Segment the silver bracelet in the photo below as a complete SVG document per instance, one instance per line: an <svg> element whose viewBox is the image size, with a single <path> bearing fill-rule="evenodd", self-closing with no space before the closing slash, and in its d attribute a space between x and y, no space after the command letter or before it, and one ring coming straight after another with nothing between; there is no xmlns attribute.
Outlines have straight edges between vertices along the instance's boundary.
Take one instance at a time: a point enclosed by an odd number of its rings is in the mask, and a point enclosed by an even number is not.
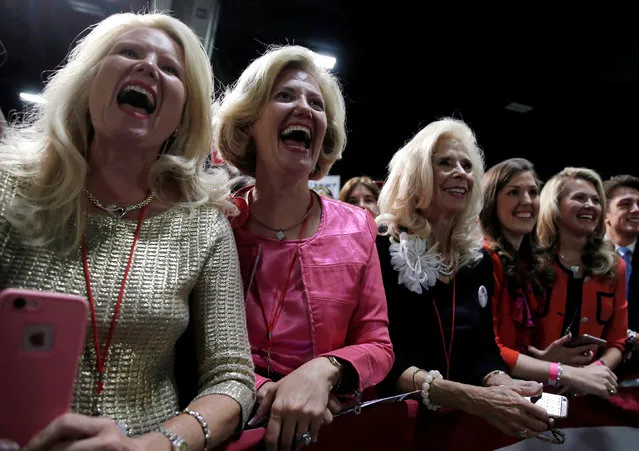
<svg viewBox="0 0 639 451"><path fill-rule="evenodd" d="M563 367L561 362L558 362L558 369L556 382L556 386L559 387L562 374L563 374Z"/></svg>
<svg viewBox="0 0 639 451"><path fill-rule="evenodd" d="M180 413L184 413L190 415L196 419L200 425L202 429L204 436L204 443L203 450L208 451L211 439L211 434L210 430L206 421L199 412L195 411L186 408Z"/></svg>
<svg viewBox="0 0 639 451"><path fill-rule="evenodd" d="M425 406L430 410L434 411L440 408L441 406L436 405L430 401L429 394L432 382L438 378L443 379L441 373L437 370L432 370L427 373L425 381L422 385L422 401Z"/></svg>

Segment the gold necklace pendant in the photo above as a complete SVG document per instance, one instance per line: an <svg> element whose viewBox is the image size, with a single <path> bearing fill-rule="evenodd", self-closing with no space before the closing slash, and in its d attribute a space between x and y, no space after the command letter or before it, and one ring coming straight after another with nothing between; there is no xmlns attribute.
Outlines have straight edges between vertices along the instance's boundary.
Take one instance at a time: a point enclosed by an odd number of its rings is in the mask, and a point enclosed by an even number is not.
<svg viewBox="0 0 639 451"><path fill-rule="evenodd" d="M106 210L108 214L117 219L121 219L127 212L126 208L120 206L114 205L109 205L104 209Z"/></svg>
<svg viewBox="0 0 639 451"><path fill-rule="evenodd" d="M98 208L102 210L107 212L110 216L116 219L121 219L128 213L134 210L142 208L146 206L152 202L154 198L153 194L150 192L144 200L133 205L129 206L120 206L112 204L105 207L91 192L86 189L83 189L88 199Z"/></svg>

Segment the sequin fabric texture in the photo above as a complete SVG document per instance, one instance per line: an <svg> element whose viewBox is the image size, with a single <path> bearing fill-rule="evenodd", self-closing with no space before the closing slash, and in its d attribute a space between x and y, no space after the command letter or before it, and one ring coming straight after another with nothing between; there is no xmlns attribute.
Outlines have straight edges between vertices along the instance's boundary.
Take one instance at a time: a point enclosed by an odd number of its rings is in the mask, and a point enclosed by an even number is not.
<svg viewBox="0 0 639 451"><path fill-rule="evenodd" d="M135 436L156 429L178 410L178 398L174 375L175 343L191 321L195 322L199 385L198 397L213 394L222 394L232 397L242 406L243 422L251 412L254 396L254 375L247 334L241 281L233 234L226 218L214 206L201 206L193 210L175 207L143 221L104 375L104 390L98 398L96 391L97 376L92 326L90 322L75 384L72 411L90 415L97 406L101 415L126 424L128 435ZM48 247L35 248L24 245L4 215L15 192L12 178L0 173L0 288L24 288L87 295L86 283L80 248L65 256ZM95 300L100 343L106 342L115 306L137 224L137 220L123 220L100 214L89 214L86 235L90 273ZM189 298L193 313L189 314Z"/></svg>

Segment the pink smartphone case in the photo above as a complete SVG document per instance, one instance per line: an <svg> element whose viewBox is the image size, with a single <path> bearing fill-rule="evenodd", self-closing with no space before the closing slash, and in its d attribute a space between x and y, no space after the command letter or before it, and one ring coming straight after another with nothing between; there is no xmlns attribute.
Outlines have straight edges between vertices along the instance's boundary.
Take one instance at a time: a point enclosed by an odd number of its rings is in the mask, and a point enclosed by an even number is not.
<svg viewBox="0 0 639 451"><path fill-rule="evenodd" d="M23 446L38 432L48 425L53 419L69 410L79 359L82 354L87 326L88 310L87 300L81 296L16 289L6 289L0 293L0 402L0 438L12 440ZM24 307L18 309L13 302L19 298L25 301Z"/></svg>

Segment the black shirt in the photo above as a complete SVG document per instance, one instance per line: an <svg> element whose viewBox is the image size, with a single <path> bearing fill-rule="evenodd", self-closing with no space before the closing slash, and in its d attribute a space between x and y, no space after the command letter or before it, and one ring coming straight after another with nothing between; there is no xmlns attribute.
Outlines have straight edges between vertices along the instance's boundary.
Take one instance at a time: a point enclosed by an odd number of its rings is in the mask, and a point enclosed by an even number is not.
<svg viewBox="0 0 639 451"><path fill-rule="evenodd" d="M382 388L387 391L394 391L399 377L408 367L415 366L427 371L437 369L445 378L447 365L440 326L433 303L437 305L441 320L446 348L448 352L451 335L453 281L447 284L438 280L435 285L419 294L409 290L405 285L398 285L398 272L393 269L390 260L389 237L379 236L377 243L388 306L390 335L395 354L395 363ZM472 267L466 266L460 269L454 279L455 296L456 300L454 337L450 363L450 380L480 386L482 377L494 370L507 370L495 341L492 318L491 301L493 290L493 266L489 255L483 251L483 258Z"/></svg>

